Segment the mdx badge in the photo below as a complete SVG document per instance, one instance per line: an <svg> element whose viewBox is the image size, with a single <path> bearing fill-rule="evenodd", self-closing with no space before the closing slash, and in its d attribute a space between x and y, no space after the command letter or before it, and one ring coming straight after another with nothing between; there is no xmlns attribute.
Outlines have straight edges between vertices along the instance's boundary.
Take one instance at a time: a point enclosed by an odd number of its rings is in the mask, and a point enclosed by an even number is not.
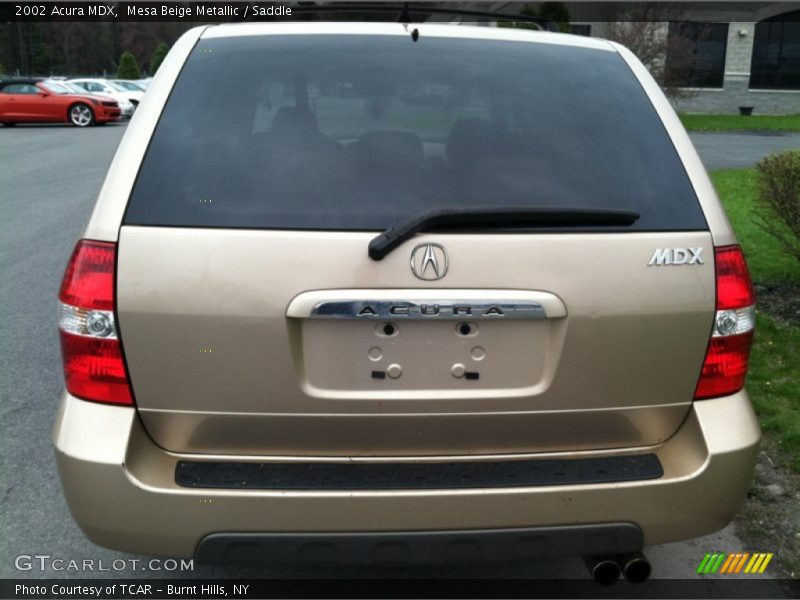
<svg viewBox="0 0 800 600"><path fill-rule="evenodd" d="M701 255L704 247L696 248L670 248L656 249L653 254L647 266L689 265L700 264L705 264Z"/></svg>
<svg viewBox="0 0 800 600"><path fill-rule="evenodd" d="M412 271L417 278L430 281L442 279L446 274L449 266L449 260L448 255L444 247L435 243L418 244L413 250L411 254L410 264Z"/></svg>

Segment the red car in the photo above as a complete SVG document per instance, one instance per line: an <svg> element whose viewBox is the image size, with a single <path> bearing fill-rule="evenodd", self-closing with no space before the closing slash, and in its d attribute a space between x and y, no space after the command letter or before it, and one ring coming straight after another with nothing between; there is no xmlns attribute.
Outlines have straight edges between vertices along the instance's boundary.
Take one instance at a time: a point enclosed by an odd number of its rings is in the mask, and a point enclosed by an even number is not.
<svg viewBox="0 0 800 600"><path fill-rule="evenodd" d="M34 79L16 79L0 81L0 123L7 126L25 122L68 122L79 127L85 127L94 124L102 124L119 119L120 109L117 102L111 99L77 94L57 82Z"/></svg>

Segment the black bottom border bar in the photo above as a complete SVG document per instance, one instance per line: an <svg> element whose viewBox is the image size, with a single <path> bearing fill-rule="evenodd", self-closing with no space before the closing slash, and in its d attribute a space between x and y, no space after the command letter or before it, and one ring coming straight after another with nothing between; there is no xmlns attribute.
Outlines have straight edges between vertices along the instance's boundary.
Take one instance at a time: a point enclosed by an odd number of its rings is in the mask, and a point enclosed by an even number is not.
<svg viewBox="0 0 800 600"><path fill-rule="evenodd" d="M178 600L196 598L211 600L237 598L532 598L781 598L800 598L800 580L737 579L733 576L726 579L703 579L699 575L697 579L675 580L651 580L635 585L622 580L607 588L589 580L527 579L362 579L356 580L332 579L114 579L0 579L0 599L42 599L75 600L84 598L165 599Z"/></svg>

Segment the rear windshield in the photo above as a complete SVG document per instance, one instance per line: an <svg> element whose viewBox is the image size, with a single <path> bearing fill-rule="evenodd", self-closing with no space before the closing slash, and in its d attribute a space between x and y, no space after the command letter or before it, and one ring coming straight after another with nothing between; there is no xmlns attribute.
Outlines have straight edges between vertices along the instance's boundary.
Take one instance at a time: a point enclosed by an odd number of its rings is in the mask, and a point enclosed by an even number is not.
<svg viewBox="0 0 800 600"><path fill-rule="evenodd" d="M541 43L423 37L352 35L267 35L201 40L192 52L170 96L145 157L126 213L126 224L239 228L380 230L428 209L466 206L576 206L636 210L642 216L630 230L686 230L707 228L693 189L658 116L629 68L615 52Z"/></svg>

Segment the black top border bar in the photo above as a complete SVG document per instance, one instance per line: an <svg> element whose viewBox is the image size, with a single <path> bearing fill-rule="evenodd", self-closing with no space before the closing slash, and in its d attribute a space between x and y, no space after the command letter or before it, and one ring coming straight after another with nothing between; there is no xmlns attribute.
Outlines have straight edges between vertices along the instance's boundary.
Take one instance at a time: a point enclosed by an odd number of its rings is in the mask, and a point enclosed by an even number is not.
<svg viewBox="0 0 800 600"><path fill-rule="evenodd" d="M523 3L519 3L520 14L513 14L508 6L499 12L464 8L466 3L446 2L252 2L188 1L89 2L66 0L59 2L26 0L18 2L3 0L0 4L0 22L179 22L191 24L205 24L244 21L324 21L329 20L421 23L437 17L451 16L465 22L491 22L498 21L534 24L545 30L557 31L557 25L548 19L529 14L522 14ZM564 2L567 9L573 14L591 6L591 14L602 14L607 10L615 13L615 20L641 21L659 13L656 9L661 6L675 12L684 7L691 8L693 14L701 14L704 9L718 9L723 3L727 11L750 10L770 3L764 2L587 2ZM650 9L636 12L637 6ZM655 15L652 19L663 20ZM581 23L592 22L581 19Z"/></svg>

